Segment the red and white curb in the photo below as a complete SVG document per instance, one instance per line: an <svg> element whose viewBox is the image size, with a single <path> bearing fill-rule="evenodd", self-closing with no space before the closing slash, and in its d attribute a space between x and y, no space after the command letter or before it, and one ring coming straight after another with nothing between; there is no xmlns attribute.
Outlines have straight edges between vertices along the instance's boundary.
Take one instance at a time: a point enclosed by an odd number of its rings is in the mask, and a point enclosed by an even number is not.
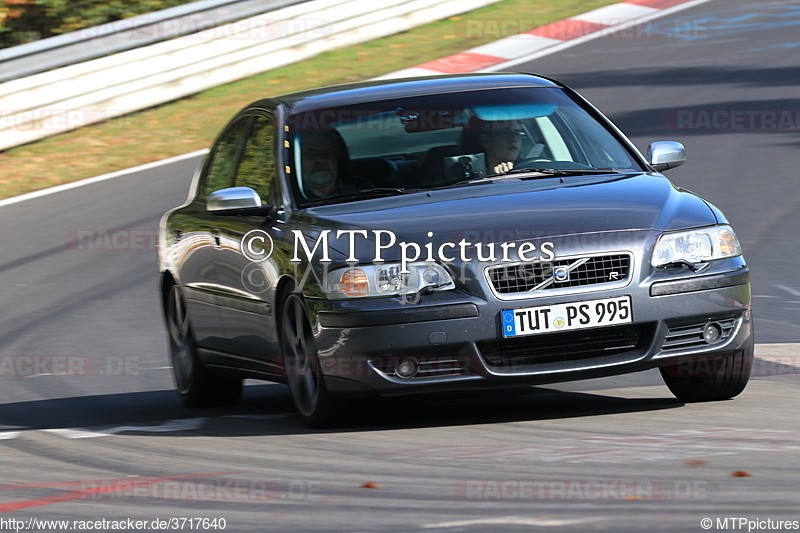
<svg viewBox="0 0 800 533"><path fill-rule="evenodd" d="M643 22L704 3L711 0L628 0L606 6L563 20L544 25L534 29L413 67L386 74L375 79L382 79L477 72L481 70L496 71L520 62L527 61L594 39L605 36Z"/></svg>

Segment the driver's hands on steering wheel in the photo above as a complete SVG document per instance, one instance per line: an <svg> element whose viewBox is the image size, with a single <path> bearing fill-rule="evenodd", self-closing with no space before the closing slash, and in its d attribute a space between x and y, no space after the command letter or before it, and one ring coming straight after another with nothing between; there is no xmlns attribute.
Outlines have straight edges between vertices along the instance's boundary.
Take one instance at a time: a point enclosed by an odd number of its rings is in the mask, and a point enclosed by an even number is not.
<svg viewBox="0 0 800 533"><path fill-rule="evenodd" d="M499 174L508 172L514 168L514 163L509 161L507 162L502 162L494 167L493 168L493 174Z"/></svg>

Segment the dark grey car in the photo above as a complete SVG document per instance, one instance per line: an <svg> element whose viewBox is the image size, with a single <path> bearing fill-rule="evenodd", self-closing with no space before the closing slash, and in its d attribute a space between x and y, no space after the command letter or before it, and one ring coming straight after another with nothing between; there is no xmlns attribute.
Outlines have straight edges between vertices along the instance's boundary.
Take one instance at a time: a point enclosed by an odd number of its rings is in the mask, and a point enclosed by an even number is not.
<svg viewBox="0 0 800 533"><path fill-rule="evenodd" d="M231 404L239 399L243 377L288 382L297 410L312 427L332 424L354 409L354 399L377 395L549 383L611 375L659 367L669 389L683 401L722 400L740 394L748 380L753 357L749 272L735 235L720 210L696 195L673 185L659 172L684 163L683 146L674 142L653 142L645 159L607 119L571 89L546 77L519 74L484 74L384 81L333 87L259 101L242 110L222 132L194 179L188 203L165 214L161 222L159 255L162 293L177 388L187 405Z"/></svg>

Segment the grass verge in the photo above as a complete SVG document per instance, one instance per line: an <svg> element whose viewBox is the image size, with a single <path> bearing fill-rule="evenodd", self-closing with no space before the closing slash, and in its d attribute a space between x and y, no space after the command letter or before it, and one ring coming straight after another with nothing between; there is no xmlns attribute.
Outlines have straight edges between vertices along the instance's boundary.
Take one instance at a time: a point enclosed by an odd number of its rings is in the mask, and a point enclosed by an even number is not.
<svg viewBox="0 0 800 533"><path fill-rule="evenodd" d="M162 159L207 147L221 128L235 112L254 100L315 87L359 81L413 66L588 11L619 0L504 0L490 6L384 38L327 52L308 60L209 90L147 110L69 132L0 153L0 199Z"/></svg>

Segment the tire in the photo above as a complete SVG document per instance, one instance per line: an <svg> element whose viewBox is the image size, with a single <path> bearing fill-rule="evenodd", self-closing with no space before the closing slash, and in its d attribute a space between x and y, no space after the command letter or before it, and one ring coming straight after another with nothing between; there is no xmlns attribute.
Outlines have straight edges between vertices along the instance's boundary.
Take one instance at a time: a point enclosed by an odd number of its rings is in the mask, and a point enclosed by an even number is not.
<svg viewBox="0 0 800 533"><path fill-rule="evenodd" d="M327 428L342 424L347 406L344 400L329 393L322 374L316 345L303 298L295 293L291 293L284 302L281 317L281 345L284 356L285 373L294 405L308 427L313 428Z"/></svg>
<svg viewBox="0 0 800 533"><path fill-rule="evenodd" d="M754 343L752 338L743 349L732 354L711 359L694 359L659 368L665 383L676 397L686 403L725 400L735 397L744 390L749 380L754 359Z"/></svg>
<svg viewBox="0 0 800 533"><path fill-rule="evenodd" d="M188 407L211 407L235 405L239 400L242 390L242 379L216 376L205 367L198 356L197 349L183 295L179 286L174 283L167 288L166 315L171 360L175 385L182 401Z"/></svg>

